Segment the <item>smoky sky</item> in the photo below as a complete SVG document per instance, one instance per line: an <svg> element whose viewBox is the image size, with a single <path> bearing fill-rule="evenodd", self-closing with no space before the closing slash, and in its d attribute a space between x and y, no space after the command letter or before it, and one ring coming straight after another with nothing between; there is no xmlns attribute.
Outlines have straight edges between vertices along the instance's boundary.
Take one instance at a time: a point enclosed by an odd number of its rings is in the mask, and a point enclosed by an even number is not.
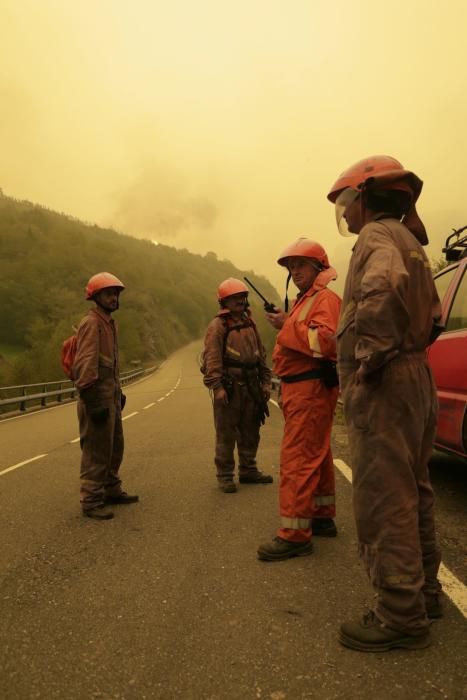
<svg viewBox="0 0 467 700"><path fill-rule="evenodd" d="M337 234L333 209L325 195L340 172L351 163L371 154L391 154L425 181L418 208L432 240L427 255L439 259L443 240L453 228L466 225L464 206L467 106L466 48L467 4L462 0L447 3L399 0L391 2L302 0L286 3L276 0L210 0L161 2L150 0L82 0L80 4L67 0L2 0L0 11L0 103L0 186L6 195L29 200L89 221L202 254L211 251L243 268L265 275L281 290L284 274L275 261L287 244L301 235L321 241L339 272L336 290L341 291L352 243Z"/></svg>

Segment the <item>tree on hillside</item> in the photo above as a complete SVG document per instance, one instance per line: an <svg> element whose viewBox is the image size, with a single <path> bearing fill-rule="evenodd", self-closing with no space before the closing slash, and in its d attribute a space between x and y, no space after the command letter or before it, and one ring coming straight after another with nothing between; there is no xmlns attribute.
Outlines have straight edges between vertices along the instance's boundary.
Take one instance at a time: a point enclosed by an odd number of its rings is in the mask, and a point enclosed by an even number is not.
<svg viewBox="0 0 467 700"><path fill-rule="evenodd" d="M154 363L185 343L202 336L207 325L218 309L216 291L220 282L227 277L242 277L244 273L227 260L219 260L213 252L203 256L138 239L77 220L32 204L2 196L0 200L0 345L19 347L20 351L16 358L0 363L0 382L13 384L60 379L63 375L59 360L61 344L90 306L83 296L88 278L101 270L115 273L127 286L121 298L121 308L116 317L120 326L122 367L131 362ZM268 349L272 348L275 334L265 320L261 302L250 294L254 314ZM267 280L248 273L270 300L279 304L277 293Z"/></svg>

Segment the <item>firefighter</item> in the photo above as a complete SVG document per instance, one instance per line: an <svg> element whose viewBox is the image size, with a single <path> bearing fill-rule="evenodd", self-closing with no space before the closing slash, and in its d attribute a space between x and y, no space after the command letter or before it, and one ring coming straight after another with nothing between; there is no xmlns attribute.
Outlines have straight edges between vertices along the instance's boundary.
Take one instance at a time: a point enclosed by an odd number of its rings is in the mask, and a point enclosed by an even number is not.
<svg viewBox="0 0 467 700"><path fill-rule="evenodd" d="M228 278L219 285L217 297L221 309L207 328L201 369L205 386L212 392L215 430L216 434L215 453L215 464L219 487L225 493L233 493L238 490L234 478L234 450L237 445L239 482L247 484L267 484L273 482L273 477L257 469L256 457L260 439L260 427L268 413L267 403L270 397L271 372L266 363L266 353L248 306L248 287L238 279Z"/></svg>
<svg viewBox="0 0 467 700"><path fill-rule="evenodd" d="M429 618L440 617L442 613L439 597L441 587L438 578L440 554L435 535L433 496L427 465L431 454L437 415L437 399L432 375L427 362L426 349L439 333L441 309L428 261L422 246L428 243L427 233L414 207L424 184L416 175L389 156L374 156L358 162L340 175L327 196L335 205L339 229L343 234L358 234L346 279L342 313L338 330L338 355L340 382L348 431L353 477L353 503L360 553L376 595L376 605L358 621L342 624L340 631L340 642L351 648L366 651L385 651L394 647L418 650L430 644Z"/></svg>
<svg viewBox="0 0 467 700"><path fill-rule="evenodd" d="M285 422L280 454L280 488L279 493L281 526L272 542L261 544L257 553L260 560L273 561L312 554L312 535L334 537L337 533L335 522L335 475L330 443L332 422L338 395L338 384L335 366L336 354L336 341L335 336L340 308L340 298L326 286L338 275L330 265L324 248L317 242L302 237L285 249L277 262L288 271L299 292L290 314L282 310L266 314L268 321L279 331L273 353L273 370L281 380L281 402Z"/></svg>
<svg viewBox="0 0 467 700"><path fill-rule="evenodd" d="M73 376L79 393L78 414L82 452L80 482L80 498L83 515L95 519L106 520L114 517L108 504L130 504L138 501L138 496L128 494L122 490L119 473L124 447L121 414L125 399L120 388L117 325L110 315L119 308L119 295L125 287L116 276L102 271L90 278L86 288L86 299L95 302L95 307L82 319L78 328L76 353L73 366Z"/></svg>

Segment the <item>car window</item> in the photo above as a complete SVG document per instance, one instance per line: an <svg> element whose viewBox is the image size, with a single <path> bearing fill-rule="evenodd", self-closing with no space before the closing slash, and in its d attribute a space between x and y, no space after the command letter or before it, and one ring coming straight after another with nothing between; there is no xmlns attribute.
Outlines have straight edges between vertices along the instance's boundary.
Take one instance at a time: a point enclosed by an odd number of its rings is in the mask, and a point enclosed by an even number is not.
<svg viewBox="0 0 467 700"><path fill-rule="evenodd" d="M457 288L446 325L446 330L450 330L467 329L467 275L464 273Z"/></svg>
<svg viewBox="0 0 467 700"><path fill-rule="evenodd" d="M435 285L440 299L443 300L444 297L451 283L453 278L457 271L457 266L444 273L437 275L434 280Z"/></svg>

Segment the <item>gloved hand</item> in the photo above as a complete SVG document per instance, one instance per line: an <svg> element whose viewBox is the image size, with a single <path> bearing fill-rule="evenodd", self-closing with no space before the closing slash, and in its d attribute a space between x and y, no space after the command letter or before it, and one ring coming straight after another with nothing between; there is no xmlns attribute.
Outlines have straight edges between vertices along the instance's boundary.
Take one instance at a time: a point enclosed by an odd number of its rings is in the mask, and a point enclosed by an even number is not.
<svg viewBox="0 0 467 700"><path fill-rule="evenodd" d="M121 407L122 412L124 408L125 407L127 398L125 394L121 393L120 401Z"/></svg>
<svg viewBox="0 0 467 700"><path fill-rule="evenodd" d="M96 425L100 425L106 422L109 416L109 407L97 407L89 409L89 415L91 419Z"/></svg>

